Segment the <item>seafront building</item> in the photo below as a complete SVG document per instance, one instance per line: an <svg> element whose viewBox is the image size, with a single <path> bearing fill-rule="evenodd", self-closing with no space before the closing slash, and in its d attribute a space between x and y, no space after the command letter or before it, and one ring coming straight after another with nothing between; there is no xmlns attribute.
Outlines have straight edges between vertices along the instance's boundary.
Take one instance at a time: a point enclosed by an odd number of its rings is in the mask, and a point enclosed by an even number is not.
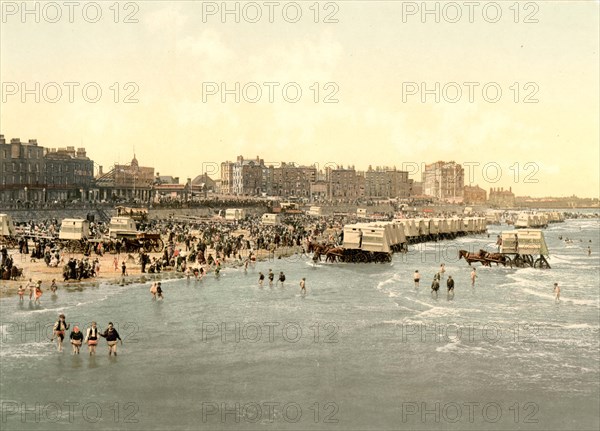
<svg viewBox="0 0 600 431"><path fill-rule="evenodd" d="M378 166L374 168L370 165L368 169L364 174L365 180L365 195L370 198L389 198L406 199L411 196L413 180L408 178L409 172L397 170L396 167L382 167Z"/></svg>
<svg viewBox="0 0 600 431"><path fill-rule="evenodd" d="M132 199L142 202L146 202L150 200L153 194L154 176L154 167L148 167L140 166L135 154L132 160L129 164L116 164L105 174L101 165L95 183L98 193L97 199L107 201L121 199Z"/></svg>
<svg viewBox="0 0 600 431"><path fill-rule="evenodd" d="M452 203L462 203L464 190L464 171L461 165L453 161L447 162L440 161L426 165L422 174L423 188L423 194L430 196L440 201Z"/></svg>
<svg viewBox="0 0 600 431"><path fill-rule="evenodd" d="M409 173L389 166L368 166L367 171L359 171L353 166L330 164L320 169L317 165L305 166L292 162L266 163L261 157L247 158L238 155L236 160L221 162L219 177L213 180L206 172L186 180L173 176L155 174L155 167L141 166L135 154L130 163L115 163L107 173L89 157L85 148L70 146L55 148L43 147L34 138L23 142L18 138L7 140L0 133L0 204L21 205L50 203L135 201L140 204L158 203L166 200L183 202L193 199L207 198L211 193L241 197L272 197L280 199L296 199L303 202L354 202L358 200L382 200L391 199L425 204L446 203L472 205L487 205L500 208L513 208L517 206L552 207L598 206L597 199L581 199L574 196L567 198L542 198L516 197L511 189L491 188L488 193L478 185L464 185L464 171L461 165L453 161L438 161L424 166L420 182L409 178Z"/></svg>
<svg viewBox="0 0 600 431"><path fill-rule="evenodd" d="M14 138L7 144L4 135L0 135L0 202L49 202L57 200L65 201L72 200L91 200L94 196L94 165L92 160L87 156L85 148L77 148L70 146L62 148L46 148L38 144L37 139L31 139L24 143L18 138Z"/></svg>
<svg viewBox="0 0 600 431"><path fill-rule="evenodd" d="M491 188L490 190L488 202L489 205L500 208L511 208L515 206L515 196L512 191L512 187L510 187L509 190L505 190L502 188Z"/></svg>
<svg viewBox="0 0 600 431"><path fill-rule="evenodd" d="M465 185L463 194L464 198L464 203L468 205L479 204L485 204L487 199L487 192L482 188L477 185L471 186Z"/></svg>

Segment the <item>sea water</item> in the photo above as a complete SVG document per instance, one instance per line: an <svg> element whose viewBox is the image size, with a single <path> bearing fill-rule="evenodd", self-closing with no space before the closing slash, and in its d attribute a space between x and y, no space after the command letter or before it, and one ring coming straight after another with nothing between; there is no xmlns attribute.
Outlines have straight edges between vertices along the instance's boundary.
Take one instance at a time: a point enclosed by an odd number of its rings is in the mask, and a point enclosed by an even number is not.
<svg viewBox="0 0 600 431"><path fill-rule="evenodd" d="M129 429L134 430L247 429L357 429L599 429L599 310L599 233L597 220L571 220L545 228L552 269L483 267L478 263L476 285L471 287L469 265L458 257L458 249L494 251L496 235L507 226L490 226L489 234L413 246L407 254L396 254L391 264L316 264L303 255L257 263L247 269L224 269L218 278L212 272L200 281L183 279L163 282L164 300L152 301L148 283L122 286L108 285L71 292L60 290L54 299L47 291L38 307L11 297L0 300L0 397L3 429ZM75 357L68 342L61 354L50 341L52 326L60 312L65 313L67 322L85 329L93 319L102 330L112 320L124 341L116 357L109 357L105 340L100 340L96 356L90 357L85 348ZM265 273L286 273L285 285L258 285L258 271ZM438 296L432 295L430 283L442 262L446 267ZM455 296L448 296L445 282L449 274L455 279ZM553 282L561 285L561 301L554 301ZM417 268L422 276L419 288L414 286L413 273ZM306 278L307 294L300 293L299 280Z"/></svg>

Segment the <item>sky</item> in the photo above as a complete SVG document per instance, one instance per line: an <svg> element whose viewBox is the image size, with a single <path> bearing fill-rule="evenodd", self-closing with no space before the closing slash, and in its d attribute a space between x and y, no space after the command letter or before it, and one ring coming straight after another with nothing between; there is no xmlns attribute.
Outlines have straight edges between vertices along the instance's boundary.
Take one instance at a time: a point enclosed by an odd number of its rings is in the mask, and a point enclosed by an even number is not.
<svg viewBox="0 0 600 431"><path fill-rule="evenodd" d="M413 2L409 1L265 2L154 1L150 2L1 2L0 39L0 131L6 138L35 139L45 147L85 147L90 157L106 171L115 163L129 163L135 153L141 166L152 166L163 175L193 177L205 172L217 179L221 161L260 156L267 163L293 162L321 167L337 164L363 170L371 166L389 166L407 170L418 181L424 164L442 160L463 163L466 184L511 189L518 195L599 197L600 193L599 2L585 1Z"/></svg>

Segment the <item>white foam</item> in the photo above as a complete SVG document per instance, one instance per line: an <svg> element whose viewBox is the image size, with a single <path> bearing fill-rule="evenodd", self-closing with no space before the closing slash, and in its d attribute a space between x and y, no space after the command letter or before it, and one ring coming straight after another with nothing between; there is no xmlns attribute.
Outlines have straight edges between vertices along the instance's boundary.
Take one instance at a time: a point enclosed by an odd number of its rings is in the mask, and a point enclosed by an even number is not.
<svg viewBox="0 0 600 431"><path fill-rule="evenodd" d="M597 330L600 329L600 325L593 326L586 323L582 323L584 324L578 324L562 325L558 325L562 328L567 329L593 329Z"/></svg>

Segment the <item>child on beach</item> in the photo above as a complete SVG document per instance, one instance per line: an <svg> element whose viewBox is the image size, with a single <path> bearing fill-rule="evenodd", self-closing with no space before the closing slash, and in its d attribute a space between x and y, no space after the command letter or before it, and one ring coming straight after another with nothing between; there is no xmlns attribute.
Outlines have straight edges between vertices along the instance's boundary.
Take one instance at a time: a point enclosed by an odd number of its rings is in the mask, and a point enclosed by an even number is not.
<svg viewBox="0 0 600 431"><path fill-rule="evenodd" d="M40 304L40 299L43 293L41 287L41 280L39 280L35 288L35 299L34 303L36 304Z"/></svg>
<svg viewBox="0 0 600 431"><path fill-rule="evenodd" d="M24 298L23 299L25 291L25 290L22 285L20 285L18 291L19 298L20 302L23 302Z"/></svg>
<svg viewBox="0 0 600 431"><path fill-rule="evenodd" d="M29 289L29 299L31 302L34 298L35 290L35 284L32 280L32 278L30 278L26 286L27 289Z"/></svg>

